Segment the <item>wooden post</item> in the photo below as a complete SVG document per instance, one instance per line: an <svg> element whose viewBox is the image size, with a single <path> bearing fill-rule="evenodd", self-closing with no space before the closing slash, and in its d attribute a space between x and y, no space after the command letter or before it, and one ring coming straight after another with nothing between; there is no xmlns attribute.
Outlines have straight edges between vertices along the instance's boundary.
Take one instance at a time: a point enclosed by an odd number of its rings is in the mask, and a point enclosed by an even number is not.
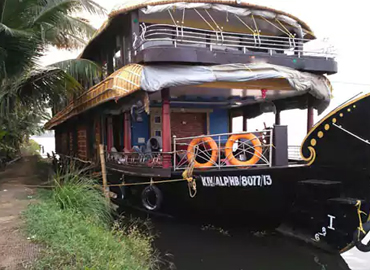
<svg viewBox="0 0 370 270"><path fill-rule="evenodd" d="M166 153L172 152L171 151L171 131L170 120L171 122L170 115L170 90L167 88L162 90L161 94L162 98L162 151L166 154L163 154L163 168L170 168L171 166L171 155Z"/></svg>
<svg viewBox="0 0 370 270"><path fill-rule="evenodd" d="M104 147L104 145L103 144L99 144L100 159L102 172L103 184L103 191L106 198L109 199L109 191L107 189L107 176L105 160Z"/></svg>

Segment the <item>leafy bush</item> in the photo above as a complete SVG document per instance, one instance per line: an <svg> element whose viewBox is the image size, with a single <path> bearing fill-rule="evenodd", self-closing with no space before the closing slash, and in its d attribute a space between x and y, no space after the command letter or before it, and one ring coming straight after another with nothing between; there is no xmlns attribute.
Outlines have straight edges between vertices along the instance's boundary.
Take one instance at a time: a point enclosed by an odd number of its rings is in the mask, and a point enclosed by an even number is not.
<svg viewBox="0 0 370 270"><path fill-rule="evenodd" d="M21 146L21 153L25 155L40 155L40 151L41 149L40 145L36 142L34 140L30 139L28 142L24 142Z"/></svg>

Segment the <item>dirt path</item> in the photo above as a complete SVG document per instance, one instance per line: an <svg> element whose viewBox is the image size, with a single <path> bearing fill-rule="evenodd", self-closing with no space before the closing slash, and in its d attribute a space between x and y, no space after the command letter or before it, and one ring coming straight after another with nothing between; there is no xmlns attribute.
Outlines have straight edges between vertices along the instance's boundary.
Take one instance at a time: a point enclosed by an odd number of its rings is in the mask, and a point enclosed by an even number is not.
<svg viewBox="0 0 370 270"><path fill-rule="evenodd" d="M8 167L5 171L0 172L0 270L24 269L36 259L39 249L36 245L32 244L21 232L20 229L22 222L20 215L23 210L29 205L29 203L34 201L35 189L27 187L27 185L36 185L41 183L39 174L37 174L37 164L38 159L35 157L25 157Z"/></svg>

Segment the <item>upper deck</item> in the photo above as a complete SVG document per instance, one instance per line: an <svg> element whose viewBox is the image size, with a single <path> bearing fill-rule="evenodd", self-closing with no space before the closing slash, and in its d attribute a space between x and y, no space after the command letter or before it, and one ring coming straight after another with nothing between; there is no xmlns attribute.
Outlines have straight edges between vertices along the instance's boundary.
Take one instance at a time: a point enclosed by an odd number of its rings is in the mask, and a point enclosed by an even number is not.
<svg viewBox="0 0 370 270"><path fill-rule="evenodd" d="M265 7L252 5L239 1L213 1L209 0L197 1L127 1L109 15L109 19L101 28L87 46L80 57L90 59L107 65L107 70L112 72L118 67L132 63L150 64L161 63L194 64L215 65L220 64L261 62L293 68L302 71L318 74L332 74L337 72L337 64L334 58L334 51L332 45L317 40L308 25L292 15Z"/></svg>

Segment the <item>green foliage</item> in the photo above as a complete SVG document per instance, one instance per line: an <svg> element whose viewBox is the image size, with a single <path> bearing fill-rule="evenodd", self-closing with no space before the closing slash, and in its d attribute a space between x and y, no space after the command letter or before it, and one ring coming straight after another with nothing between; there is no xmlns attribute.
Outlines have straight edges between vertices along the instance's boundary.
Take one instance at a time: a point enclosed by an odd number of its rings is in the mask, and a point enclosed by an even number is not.
<svg viewBox="0 0 370 270"><path fill-rule="evenodd" d="M108 224L112 221L110 204L102 194L102 191L96 188L99 182L82 174L79 174L71 169L63 174L57 173L54 179L55 187L53 191L53 200L58 204L60 208L75 211L87 218L92 218L96 219L96 222L102 224Z"/></svg>
<svg viewBox="0 0 370 270"><path fill-rule="evenodd" d="M43 192L38 204L30 205L24 214L26 225L26 232L30 238L46 247L33 269L110 269L114 270L129 269L153 269L156 262L151 244L152 239L149 235L142 233L135 224L127 225L122 230L122 225L113 222L110 215L112 210L101 192L93 188L94 181L70 172L66 177L56 176L57 187L49 192Z"/></svg>
<svg viewBox="0 0 370 270"><path fill-rule="evenodd" d="M55 105L64 105L74 92L79 92L82 88L78 80L90 81L100 76L100 68L93 62L82 59L63 62L47 67L39 67L40 57L44 55L49 45L69 49L81 47L93 34L94 30L86 20L72 15L78 12L85 11L97 14L104 14L106 10L91 0L5 0L0 2L0 131L7 134L0 143L0 152L10 153L18 150L24 137L35 134L39 129L40 122L50 118L45 112L47 108L51 108Z"/></svg>
<svg viewBox="0 0 370 270"><path fill-rule="evenodd" d="M27 155L39 155L40 153L41 148L39 144L33 140L31 139L25 142L21 145L21 153Z"/></svg>

